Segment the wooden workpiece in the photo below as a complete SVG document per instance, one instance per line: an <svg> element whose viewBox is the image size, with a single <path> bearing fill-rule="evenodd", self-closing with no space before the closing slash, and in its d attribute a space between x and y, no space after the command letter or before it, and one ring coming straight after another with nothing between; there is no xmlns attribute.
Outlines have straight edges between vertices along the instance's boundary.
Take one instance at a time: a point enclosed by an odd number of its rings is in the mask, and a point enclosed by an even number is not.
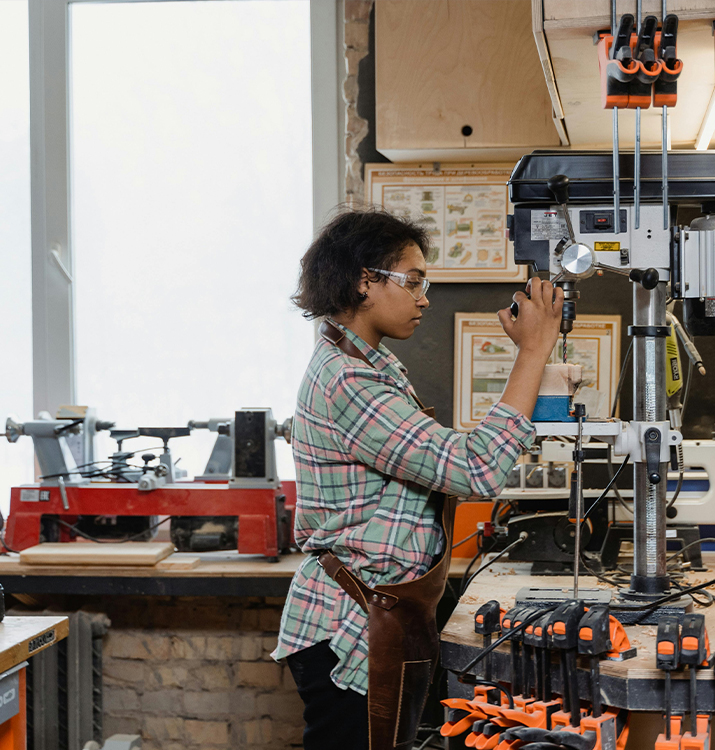
<svg viewBox="0 0 715 750"><path fill-rule="evenodd" d="M158 565L113 565L88 563L83 565L69 564L55 564L51 566L30 565L22 562L19 555L12 554L0 557L0 581L3 575L44 576L80 576L89 574L99 577L170 577L174 576L191 577L263 577L270 578L292 576L305 556L301 554L283 555L277 563L269 562L265 558L254 556L242 556L230 553L176 553L164 559Z"/></svg>
<svg viewBox="0 0 715 750"><path fill-rule="evenodd" d="M291 578L305 557L301 552L281 556L277 563L258 556L239 555L230 551L205 553L175 553L154 565L132 565L98 564L89 560L83 565L61 563L45 566L23 563L21 555L12 553L0 557L0 582L5 575L17 576L77 576L90 574L99 577L129 576L136 577L240 577ZM461 576L468 562L468 558L453 558L450 567L450 576ZM66 547L83 545L65 544Z"/></svg>
<svg viewBox="0 0 715 750"><path fill-rule="evenodd" d="M20 552L20 563L30 565L45 565L60 566L64 565L137 566L153 566L174 553L174 545L169 542L143 542L103 543L85 542L73 544L63 543L44 543L31 547Z"/></svg>
<svg viewBox="0 0 715 750"><path fill-rule="evenodd" d="M68 636L69 628L69 621L67 617L44 616L24 616L18 617L6 616L0 624L0 673L3 673L52 645Z"/></svg>
<svg viewBox="0 0 715 750"><path fill-rule="evenodd" d="M499 601L502 608L508 609L514 606L516 592L523 587L562 588L568 592L572 590L574 576L530 576L530 563L499 562L487 569L470 585L441 634L443 667L458 669L471 661L482 648L482 637L474 633L474 615L480 606L492 599ZM662 693L663 673L655 668L655 642L658 626L649 624L624 627L631 644L638 651L635 657L621 662L604 660L600 662L602 695L606 704L617 705L623 694L628 701L660 702ZM715 681L712 667L698 670L697 679L702 686L698 694L698 705L709 711L715 710ZM673 691L674 707L688 708L687 690L689 674L687 670L673 673ZM694 585L715 577L715 553L704 552L703 559L709 571L689 574L683 585ZM715 643L715 606L701 608L696 604L693 611L704 613L706 627L711 637L711 644ZM579 590L596 589L616 591L613 587L590 576L580 576ZM580 692L582 699L588 699L588 677L587 664L584 660L579 671ZM496 662L504 665L508 663L509 645L505 643L496 649ZM644 698L635 691L643 691L648 684L648 697ZM556 674L554 688L556 692L560 679ZM465 695L472 689L464 684ZM621 686L616 690L609 688L617 683ZM646 710L655 710L658 706L652 705Z"/></svg>

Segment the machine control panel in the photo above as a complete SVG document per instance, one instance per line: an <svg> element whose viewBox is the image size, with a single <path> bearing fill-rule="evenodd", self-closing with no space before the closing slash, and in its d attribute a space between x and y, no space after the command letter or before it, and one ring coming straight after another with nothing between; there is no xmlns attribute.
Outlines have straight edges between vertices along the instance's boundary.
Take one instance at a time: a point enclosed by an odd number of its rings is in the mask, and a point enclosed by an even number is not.
<svg viewBox="0 0 715 750"><path fill-rule="evenodd" d="M595 234L614 231L614 210L581 210L579 213L579 229L582 234ZM621 222L621 226L625 226L627 221L627 213L625 209L620 209Z"/></svg>

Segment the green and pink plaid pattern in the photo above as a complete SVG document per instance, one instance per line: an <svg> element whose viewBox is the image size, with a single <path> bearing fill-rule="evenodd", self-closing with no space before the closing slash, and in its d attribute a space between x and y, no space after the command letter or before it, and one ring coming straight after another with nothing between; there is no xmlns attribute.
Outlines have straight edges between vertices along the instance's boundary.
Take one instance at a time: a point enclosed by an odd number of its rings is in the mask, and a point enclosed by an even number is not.
<svg viewBox="0 0 715 750"><path fill-rule="evenodd" d="M534 440L534 427L526 417L499 402L469 435L444 427L421 413L403 366L381 343L377 351L345 328L347 337L366 355L373 368L349 356L327 341L319 340L299 391L293 426L292 444L297 476L296 541L305 553L329 548L370 586L408 581L425 573L441 544L441 531L434 504L429 499L431 490L462 497L494 497L500 492L515 461ZM283 614L275 660L327 639L340 660L331 675L337 686L367 693L367 617L356 603L318 567L315 556L308 555L293 578Z"/></svg>

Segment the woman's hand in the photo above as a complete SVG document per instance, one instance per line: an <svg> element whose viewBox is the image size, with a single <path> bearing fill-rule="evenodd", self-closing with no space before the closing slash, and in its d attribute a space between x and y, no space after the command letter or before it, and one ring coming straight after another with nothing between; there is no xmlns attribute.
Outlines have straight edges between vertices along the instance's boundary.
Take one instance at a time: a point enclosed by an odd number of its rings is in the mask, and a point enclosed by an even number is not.
<svg viewBox="0 0 715 750"><path fill-rule="evenodd" d="M530 296L523 292L516 292L513 298L519 307L519 314L516 320L512 319L510 308L499 310L498 316L504 330L518 348L520 353L527 354L546 362L551 354L558 338L563 304L563 291L560 287L554 288L550 281L543 281L535 276L528 281L526 289Z"/></svg>
<svg viewBox="0 0 715 750"><path fill-rule="evenodd" d="M514 296L514 300L519 306L519 314L516 320L512 320L510 308L498 311L499 319L505 331L518 348L518 354L505 388L501 400L529 418L532 415L546 363L551 355L559 334L563 303L563 289L554 287L550 282L534 277L527 283L527 290L530 294L530 299L522 292L517 292Z"/></svg>

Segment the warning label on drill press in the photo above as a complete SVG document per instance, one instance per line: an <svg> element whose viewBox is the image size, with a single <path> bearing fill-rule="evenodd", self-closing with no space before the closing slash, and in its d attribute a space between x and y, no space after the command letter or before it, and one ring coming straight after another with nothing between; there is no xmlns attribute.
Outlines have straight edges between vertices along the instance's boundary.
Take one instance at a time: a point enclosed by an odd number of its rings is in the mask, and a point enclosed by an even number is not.
<svg viewBox="0 0 715 750"><path fill-rule="evenodd" d="M602 242L594 242L594 250L597 252L620 252L621 242Z"/></svg>
<svg viewBox="0 0 715 750"><path fill-rule="evenodd" d="M534 210L531 210L531 238L533 241L544 240L559 240L568 235L568 230L565 222L558 211L552 210Z"/></svg>

